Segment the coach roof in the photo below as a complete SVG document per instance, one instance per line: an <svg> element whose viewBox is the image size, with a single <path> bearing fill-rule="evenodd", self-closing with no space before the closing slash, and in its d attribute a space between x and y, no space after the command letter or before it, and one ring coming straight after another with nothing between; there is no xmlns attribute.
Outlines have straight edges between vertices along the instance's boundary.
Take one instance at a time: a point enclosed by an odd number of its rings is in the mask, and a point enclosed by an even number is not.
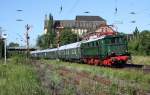
<svg viewBox="0 0 150 95"><path fill-rule="evenodd" d="M82 42L75 42L77 43L73 43L59 47L59 50L63 50L68 49L80 47L81 43Z"/></svg>

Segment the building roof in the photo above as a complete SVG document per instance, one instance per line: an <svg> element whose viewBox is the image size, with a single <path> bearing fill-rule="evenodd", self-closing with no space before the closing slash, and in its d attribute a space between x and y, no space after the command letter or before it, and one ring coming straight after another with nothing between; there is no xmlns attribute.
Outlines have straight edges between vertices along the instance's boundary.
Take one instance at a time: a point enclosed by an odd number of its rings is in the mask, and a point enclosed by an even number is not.
<svg viewBox="0 0 150 95"><path fill-rule="evenodd" d="M102 18L103 17L97 16L76 16L76 20L79 21L107 21Z"/></svg>

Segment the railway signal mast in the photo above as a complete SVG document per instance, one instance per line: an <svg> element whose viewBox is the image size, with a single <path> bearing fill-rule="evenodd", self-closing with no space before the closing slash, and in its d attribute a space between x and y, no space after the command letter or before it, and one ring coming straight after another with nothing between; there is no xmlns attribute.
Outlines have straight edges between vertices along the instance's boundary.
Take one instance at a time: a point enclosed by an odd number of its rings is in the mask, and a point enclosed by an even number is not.
<svg viewBox="0 0 150 95"><path fill-rule="evenodd" d="M27 52L26 50L27 55L27 59L29 56L29 51L30 53L29 48L29 39L30 39L29 35L29 31L31 28L32 27L28 24L26 25L25 26L26 30L25 34L26 40L26 44Z"/></svg>

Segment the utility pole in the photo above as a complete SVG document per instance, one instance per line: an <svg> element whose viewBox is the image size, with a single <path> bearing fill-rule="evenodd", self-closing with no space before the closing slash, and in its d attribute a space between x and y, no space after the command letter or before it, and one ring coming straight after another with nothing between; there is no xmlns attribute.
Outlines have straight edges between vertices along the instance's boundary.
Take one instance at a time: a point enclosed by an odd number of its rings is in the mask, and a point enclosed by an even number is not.
<svg viewBox="0 0 150 95"><path fill-rule="evenodd" d="M30 53L29 46L29 38L30 40L29 33L28 35L30 28L31 30L31 26L28 24L26 25L25 26L26 30L25 34L26 40L26 46L27 52L26 50L27 55L27 59L29 56L29 51Z"/></svg>

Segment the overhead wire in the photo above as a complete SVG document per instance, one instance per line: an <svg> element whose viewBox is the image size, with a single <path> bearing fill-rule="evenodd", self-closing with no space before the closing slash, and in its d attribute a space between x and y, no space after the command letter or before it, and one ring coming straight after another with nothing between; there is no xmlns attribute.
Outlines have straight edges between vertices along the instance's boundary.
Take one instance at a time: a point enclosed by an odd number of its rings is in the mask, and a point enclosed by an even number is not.
<svg viewBox="0 0 150 95"><path fill-rule="evenodd" d="M68 12L69 13L70 13L74 10L72 9L76 9L74 8L79 4L80 0L76 0L75 2Z"/></svg>

